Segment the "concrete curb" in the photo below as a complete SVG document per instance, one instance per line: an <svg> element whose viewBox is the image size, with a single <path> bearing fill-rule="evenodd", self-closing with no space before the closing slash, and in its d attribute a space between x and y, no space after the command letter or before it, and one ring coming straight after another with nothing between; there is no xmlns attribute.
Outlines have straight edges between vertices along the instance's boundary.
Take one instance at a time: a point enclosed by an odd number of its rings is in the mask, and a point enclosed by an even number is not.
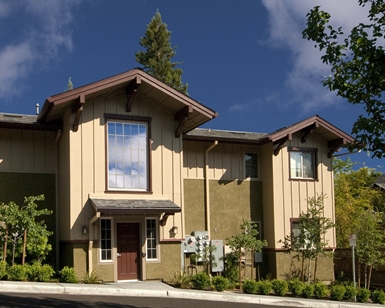
<svg viewBox="0 0 385 308"><path fill-rule="evenodd" d="M216 301L222 301L238 303L249 303L271 305L286 307L331 308L347 308L370 307L374 308L379 305L348 302L338 302L322 300L258 295L241 294L227 291L223 292L207 291L176 289L162 283L129 283L125 284L121 283L117 283L93 285L62 283L26 282L0 281L0 293L28 293L51 294L97 295L112 296L152 297L190 299Z"/></svg>

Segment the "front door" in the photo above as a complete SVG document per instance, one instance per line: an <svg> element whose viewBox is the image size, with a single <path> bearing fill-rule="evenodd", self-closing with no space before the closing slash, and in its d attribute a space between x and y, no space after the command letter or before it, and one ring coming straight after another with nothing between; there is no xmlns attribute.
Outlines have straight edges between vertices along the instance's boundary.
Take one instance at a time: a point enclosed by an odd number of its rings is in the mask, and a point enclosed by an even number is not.
<svg viewBox="0 0 385 308"><path fill-rule="evenodd" d="M139 223L117 223L117 253L118 275L118 280L134 280L139 279L140 259L140 240Z"/></svg>

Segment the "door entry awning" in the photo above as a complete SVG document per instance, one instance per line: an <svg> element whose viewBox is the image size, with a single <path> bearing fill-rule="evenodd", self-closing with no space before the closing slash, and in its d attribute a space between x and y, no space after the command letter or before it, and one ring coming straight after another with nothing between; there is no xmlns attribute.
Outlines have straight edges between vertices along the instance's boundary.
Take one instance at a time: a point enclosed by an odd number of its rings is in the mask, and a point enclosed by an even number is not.
<svg viewBox="0 0 385 308"><path fill-rule="evenodd" d="M162 200L140 199L106 199L90 198L91 203L93 206L96 212L107 214L129 214L133 215L148 214L166 214L171 215L176 213L181 212L181 208L176 204L170 200Z"/></svg>

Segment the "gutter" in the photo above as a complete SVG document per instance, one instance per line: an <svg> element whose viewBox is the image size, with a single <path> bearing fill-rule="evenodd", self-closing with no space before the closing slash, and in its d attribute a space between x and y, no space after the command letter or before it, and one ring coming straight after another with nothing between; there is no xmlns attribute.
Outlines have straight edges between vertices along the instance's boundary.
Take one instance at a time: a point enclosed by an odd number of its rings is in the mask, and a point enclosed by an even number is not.
<svg viewBox="0 0 385 308"><path fill-rule="evenodd" d="M208 163L208 152L212 150L218 144L218 140L215 140L213 144L212 144L207 148L205 150L205 173L204 177L205 185L205 190L206 194L205 194L206 214L206 226L209 238L210 239L211 239L211 235L210 210L210 198L209 185L208 172L209 168Z"/></svg>

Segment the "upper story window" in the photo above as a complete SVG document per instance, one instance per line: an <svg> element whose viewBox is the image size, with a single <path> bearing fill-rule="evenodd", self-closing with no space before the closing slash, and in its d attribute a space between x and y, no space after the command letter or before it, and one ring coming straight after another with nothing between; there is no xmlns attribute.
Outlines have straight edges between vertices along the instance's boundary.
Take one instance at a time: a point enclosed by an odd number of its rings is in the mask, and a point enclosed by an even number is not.
<svg viewBox="0 0 385 308"><path fill-rule="evenodd" d="M245 177L248 178L259 178L258 161L258 154L256 153L245 153Z"/></svg>
<svg viewBox="0 0 385 308"><path fill-rule="evenodd" d="M307 150L296 150L290 149L290 178L295 179L315 179L316 177L315 161L316 157L316 151L311 149Z"/></svg>
<svg viewBox="0 0 385 308"><path fill-rule="evenodd" d="M145 191L149 190L149 145L148 122L112 120L108 120L107 124L108 172L108 189L113 190L141 190Z"/></svg>

